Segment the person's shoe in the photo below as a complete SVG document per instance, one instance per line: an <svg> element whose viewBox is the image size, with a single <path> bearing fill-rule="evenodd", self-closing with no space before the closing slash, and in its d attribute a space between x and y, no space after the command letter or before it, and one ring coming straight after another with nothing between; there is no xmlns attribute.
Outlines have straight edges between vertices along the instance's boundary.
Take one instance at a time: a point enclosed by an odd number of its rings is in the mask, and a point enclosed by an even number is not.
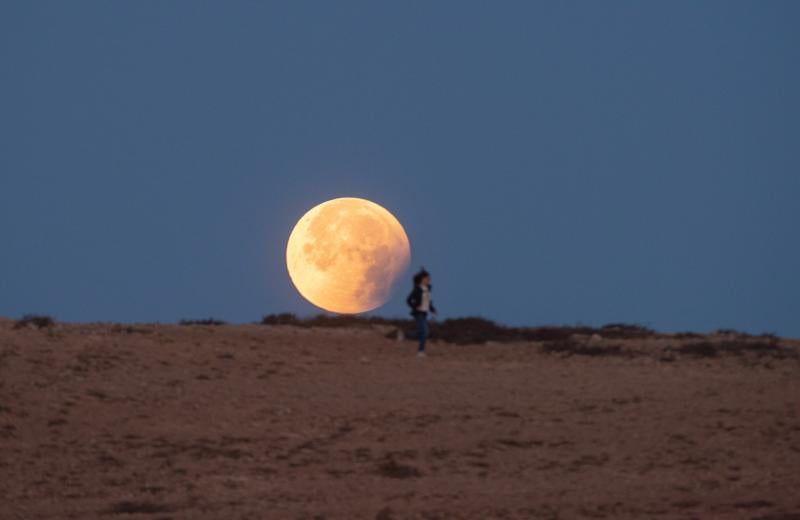
<svg viewBox="0 0 800 520"><path fill-rule="evenodd" d="M427 357L425 352L421 351L420 350L417 354L417 357L422 358L423 358Z"/></svg>

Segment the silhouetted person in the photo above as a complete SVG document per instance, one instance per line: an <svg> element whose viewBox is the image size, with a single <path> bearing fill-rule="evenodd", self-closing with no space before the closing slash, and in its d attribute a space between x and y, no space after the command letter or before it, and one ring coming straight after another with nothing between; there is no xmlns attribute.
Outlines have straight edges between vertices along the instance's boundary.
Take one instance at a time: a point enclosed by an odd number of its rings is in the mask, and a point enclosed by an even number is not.
<svg viewBox="0 0 800 520"><path fill-rule="evenodd" d="M407 299L407 303L411 309L411 314L415 319L419 344L418 357L426 357L425 351L426 341L428 334L428 313L437 314L431 296L431 278L429 273L423 268L413 276L413 288Z"/></svg>

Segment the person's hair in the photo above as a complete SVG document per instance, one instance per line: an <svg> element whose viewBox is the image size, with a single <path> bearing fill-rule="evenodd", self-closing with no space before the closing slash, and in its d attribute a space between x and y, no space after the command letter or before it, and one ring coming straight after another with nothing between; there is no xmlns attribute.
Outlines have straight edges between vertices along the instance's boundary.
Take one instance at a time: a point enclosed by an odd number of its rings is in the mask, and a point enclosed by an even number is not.
<svg viewBox="0 0 800 520"><path fill-rule="evenodd" d="M413 277L413 284L416 286L420 284L424 278L428 277L431 275L423 268L421 268Z"/></svg>

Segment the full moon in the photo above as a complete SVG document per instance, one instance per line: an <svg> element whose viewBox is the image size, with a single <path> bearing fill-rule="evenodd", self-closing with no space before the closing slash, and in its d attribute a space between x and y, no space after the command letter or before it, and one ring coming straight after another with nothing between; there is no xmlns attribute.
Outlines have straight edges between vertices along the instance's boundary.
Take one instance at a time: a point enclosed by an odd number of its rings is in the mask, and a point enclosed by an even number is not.
<svg viewBox="0 0 800 520"><path fill-rule="evenodd" d="M386 209L368 200L348 197L330 200L314 207L302 216L291 232L286 249L286 263L291 280L301 295L314 305L328 311L340 313L358 313L373 310L387 302L396 279L407 269L410 259L409 240L400 222Z"/></svg>

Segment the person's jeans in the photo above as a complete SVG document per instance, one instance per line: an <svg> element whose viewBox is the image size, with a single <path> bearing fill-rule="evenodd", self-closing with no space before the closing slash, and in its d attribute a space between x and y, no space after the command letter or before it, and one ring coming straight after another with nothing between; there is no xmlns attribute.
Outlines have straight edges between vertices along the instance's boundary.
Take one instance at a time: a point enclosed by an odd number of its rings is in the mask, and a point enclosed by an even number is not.
<svg viewBox="0 0 800 520"><path fill-rule="evenodd" d="M415 314L415 318L417 330L417 334L419 343L419 347L418 352L424 352L425 350L426 341L428 334L428 329L427 312L418 312Z"/></svg>

